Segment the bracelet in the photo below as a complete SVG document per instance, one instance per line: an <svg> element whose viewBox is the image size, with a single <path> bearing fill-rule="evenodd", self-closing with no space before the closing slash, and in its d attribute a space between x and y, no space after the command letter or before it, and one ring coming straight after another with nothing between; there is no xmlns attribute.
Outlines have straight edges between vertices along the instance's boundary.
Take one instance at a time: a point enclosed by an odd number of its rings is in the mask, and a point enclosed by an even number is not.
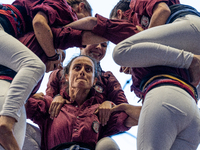
<svg viewBox="0 0 200 150"><path fill-rule="evenodd" d="M47 59L50 61L54 61L58 60L60 55L57 53L53 56L49 57L47 55Z"/></svg>

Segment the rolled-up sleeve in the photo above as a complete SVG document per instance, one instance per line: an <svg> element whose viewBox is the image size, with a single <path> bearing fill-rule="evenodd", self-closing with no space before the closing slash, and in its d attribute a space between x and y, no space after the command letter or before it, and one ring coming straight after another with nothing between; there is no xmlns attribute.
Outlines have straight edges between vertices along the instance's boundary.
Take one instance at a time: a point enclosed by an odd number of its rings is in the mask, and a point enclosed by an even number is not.
<svg viewBox="0 0 200 150"><path fill-rule="evenodd" d="M92 32L107 39L108 40L116 44L117 44L123 40L137 33L138 33L138 31L136 27L130 22L126 20L109 19L105 18L102 16L98 14L95 15L95 16L97 19L97 25L93 28Z"/></svg>
<svg viewBox="0 0 200 150"><path fill-rule="evenodd" d="M39 125L47 118L45 117L49 117L48 111L50 104L52 100L52 98L48 96L45 96L45 100L40 100L32 98L32 97L28 99L28 100L26 104L26 108L27 118L32 120L35 123Z"/></svg>
<svg viewBox="0 0 200 150"><path fill-rule="evenodd" d="M54 38L54 46L55 48L66 49L72 47L82 47L82 32L84 31L74 29L67 27L63 27L61 28L52 28L52 30Z"/></svg>
<svg viewBox="0 0 200 150"><path fill-rule="evenodd" d="M102 127L102 131L100 137L101 138L108 136L109 136L122 132L129 130L130 128L125 126L124 124L125 120L129 117L128 116L125 112L115 112L111 114L109 121L108 121L106 126Z"/></svg>

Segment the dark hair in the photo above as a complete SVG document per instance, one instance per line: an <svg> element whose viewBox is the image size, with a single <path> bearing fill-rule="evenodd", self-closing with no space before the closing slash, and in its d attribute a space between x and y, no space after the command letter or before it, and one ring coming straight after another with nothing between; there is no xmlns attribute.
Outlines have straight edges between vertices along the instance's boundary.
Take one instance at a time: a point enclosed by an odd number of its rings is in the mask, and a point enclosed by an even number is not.
<svg viewBox="0 0 200 150"><path fill-rule="evenodd" d="M124 12L129 9L130 9L129 4L130 6L130 1L132 0L120 0L114 7L111 11L109 18L113 18L117 17L117 10L119 9L123 11Z"/></svg>
<svg viewBox="0 0 200 150"><path fill-rule="evenodd" d="M87 12L92 16L92 8L88 2L86 1L88 0L67 0L67 3L73 8L74 5L77 4L81 3L82 1L85 5L84 6Z"/></svg>
<svg viewBox="0 0 200 150"><path fill-rule="evenodd" d="M82 56L87 57L93 61L94 65L94 71L95 77L98 77L99 73L98 69L99 70L98 66L99 67L97 64L96 60L89 56L85 55L78 55L80 56L76 56L73 58L71 60L67 65L67 66L64 67L64 75L67 74L69 74L69 72L72 62L77 58Z"/></svg>

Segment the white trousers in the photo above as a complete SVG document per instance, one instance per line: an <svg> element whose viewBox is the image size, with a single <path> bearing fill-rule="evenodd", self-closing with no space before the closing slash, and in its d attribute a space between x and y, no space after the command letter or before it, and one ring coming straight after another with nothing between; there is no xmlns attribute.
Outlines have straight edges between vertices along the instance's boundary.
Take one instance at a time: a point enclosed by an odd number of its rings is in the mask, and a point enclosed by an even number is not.
<svg viewBox="0 0 200 150"><path fill-rule="evenodd" d="M191 63L193 58L193 54L200 54L200 17L192 15L186 15L185 17L179 18L172 23L164 25L151 28L143 31L132 36L117 44L113 52L113 58L116 63L121 66L132 67L149 67L158 65L162 65L180 68L184 68L188 69Z"/></svg>
<svg viewBox="0 0 200 150"><path fill-rule="evenodd" d="M184 90L178 87L174 86L166 85L168 86L163 86L157 87L149 91L146 95L141 112L139 120L138 128L137 145L137 150L196 150L200 142L200 113L194 99Z"/></svg>
<svg viewBox="0 0 200 150"><path fill-rule="evenodd" d="M21 109L27 99L35 86L41 78L45 72L45 66L43 63L35 54L19 41L17 39L10 35L5 32L1 26L0 29L0 64L12 69L13 70L17 72L17 73L12 82L7 90L8 90L5 96L5 98L3 106L0 111L0 115L2 115L9 116L14 118L18 121L19 118L21 113ZM2 84L0 84L0 89L4 88Z"/></svg>
<svg viewBox="0 0 200 150"><path fill-rule="evenodd" d="M21 115L20 116L20 117L14 127L14 135L20 148L22 149L24 142L26 127L26 113L24 105L20 108L20 111L19 111ZM7 93L8 89L9 91L10 83L8 81L0 80L0 84L2 88L1 87L0 94L0 110L1 110L3 105L5 101L5 97ZM4 150L4 149L0 144L0 150Z"/></svg>

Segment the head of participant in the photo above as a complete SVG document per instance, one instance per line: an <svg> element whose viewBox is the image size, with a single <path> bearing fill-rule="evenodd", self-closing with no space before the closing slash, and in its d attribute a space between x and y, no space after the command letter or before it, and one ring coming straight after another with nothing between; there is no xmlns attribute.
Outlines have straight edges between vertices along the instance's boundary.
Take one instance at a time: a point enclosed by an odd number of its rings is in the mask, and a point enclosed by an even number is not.
<svg viewBox="0 0 200 150"><path fill-rule="evenodd" d="M93 58L97 61L97 63L101 61L104 57L105 56L108 44L108 42L104 42L99 44L94 44L88 45L84 48L79 48L81 49L80 53L82 54L80 55L85 55L89 56Z"/></svg>
<svg viewBox="0 0 200 150"><path fill-rule="evenodd" d="M120 0L114 7L111 11L109 18L112 19L121 19L128 20L128 16L126 16L126 11L130 9L129 4L130 6L130 1L132 0Z"/></svg>
<svg viewBox="0 0 200 150"><path fill-rule="evenodd" d="M87 1L88 0L67 0L67 3L73 8L77 15L78 19L80 19L88 16L92 16L92 9L90 5Z"/></svg>
<svg viewBox="0 0 200 150"><path fill-rule="evenodd" d="M88 56L82 55L80 55L73 58L64 69L64 72L66 81L68 84L69 95L72 100L77 102L77 103L81 105L86 99L83 99L84 96L87 97L87 95L90 91L90 90L96 83L98 75L97 68L98 66L95 60L92 58ZM81 93L81 97L80 95Z"/></svg>

